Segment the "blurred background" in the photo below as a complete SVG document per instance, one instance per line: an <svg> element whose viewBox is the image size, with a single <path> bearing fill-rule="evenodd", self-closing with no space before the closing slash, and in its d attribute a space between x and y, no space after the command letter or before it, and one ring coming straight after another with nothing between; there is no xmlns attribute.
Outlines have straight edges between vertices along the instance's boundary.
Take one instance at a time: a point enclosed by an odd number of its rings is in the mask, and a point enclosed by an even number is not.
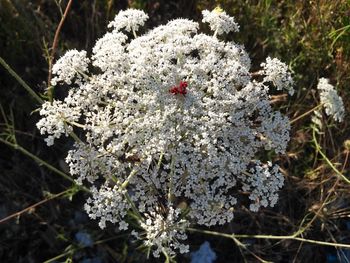
<svg viewBox="0 0 350 263"><path fill-rule="evenodd" d="M315 1L291 0L272 1L224 0L220 1L198 0L161 1L151 0L74 0L62 28L55 56L56 60L69 49L86 49L89 53L96 40L106 32L108 23L121 10L128 8L142 9L151 16L146 28L151 28L178 17L201 21L201 10L214 8L219 5L240 24L240 33L228 34L227 38L245 46L252 60L254 71L267 56L276 57L287 63L293 69L296 93L293 97L273 96L273 105L293 119L317 105L316 87L319 77L327 77L342 96L347 114L343 123L336 125L324 116L325 125L317 132L317 141L334 166L346 176L350 177L350 166L348 159L350 148L350 71L350 0ZM140 243L133 242L128 233L121 233L111 225L105 230L100 230L96 222L88 219L82 208L86 194L73 187L71 182L39 164L26 154L0 142L0 220L26 208L30 208L11 218L0 223L0 262L164 262L163 258L157 259L147 258L139 247ZM331 242L350 243L350 185L336 177L334 172L318 153L312 136L311 119L310 115L293 123L288 153L275 161L282 167L286 182L276 207L265 209L253 214L243 207L236 211L234 221L228 225L210 229L226 233L249 234L288 235L302 229L301 237ZM46 90L48 75L48 58L51 51L54 35L68 1L60 0L0 0L0 55L33 90L44 95ZM193 233L189 235L190 251L195 252L207 240L216 256L216 262L344 262L350 262L350 250L301 242L293 240L245 239L239 240L247 246L238 246L232 240ZM0 137L7 138L10 128L16 135L16 142L29 152L62 171L67 172L64 162L65 155L71 144L63 139L52 147L48 148L34 125L38 120L38 105L4 67L0 66ZM177 262L191 262L191 254L178 256ZM208 33L208 26L201 24L201 29Z"/></svg>

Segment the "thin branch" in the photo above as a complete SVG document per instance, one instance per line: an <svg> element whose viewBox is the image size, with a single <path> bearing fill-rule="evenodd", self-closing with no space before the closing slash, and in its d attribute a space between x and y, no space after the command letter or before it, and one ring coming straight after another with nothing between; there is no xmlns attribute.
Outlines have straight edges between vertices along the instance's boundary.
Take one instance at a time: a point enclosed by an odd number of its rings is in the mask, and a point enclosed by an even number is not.
<svg viewBox="0 0 350 263"><path fill-rule="evenodd" d="M0 220L0 223L4 223L4 222L9 220L13 218L21 215L24 213L28 212L38 206L47 202L63 195L66 193L67 193L71 190L70 188L66 190L57 194L53 195L50 197L34 204L18 212L12 214Z"/></svg>
<svg viewBox="0 0 350 263"><path fill-rule="evenodd" d="M291 124L304 117L318 109L322 107L323 105L324 104L320 104L318 105L306 112L300 115L294 119L289 122Z"/></svg>
<svg viewBox="0 0 350 263"><path fill-rule="evenodd" d="M338 176L339 177L347 183L350 184L350 180L337 169L334 165L328 158L325 153L322 152L322 148L321 147L318 143L316 137L316 132L314 128L312 134L314 143L316 147L317 152L321 153L320 154L326 162L331 168Z"/></svg>
<svg viewBox="0 0 350 263"><path fill-rule="evenodd" d="M45 103L44 102L36 92L32 89L30 87L12 68L0 57L0 63L9 73L11 75L18 81L21 86L25 88L28 93L38 102L41 104Z"/></svg>
<svg viewBox="0 0 350 263"><path fill-rule="evenodd" d="M212 231L196 229L192 228L187 228L188 231L201 233L210 235L214 236L218 236L231 239L237 238L237 239L241 238L260 239L264 239L285 240L295 240L303 242L321 245L327 246L338 247L346 248L350 248L350 244L339 243L329 242L317 240L302 238L295 235L296 234L284 236L266 235L257 235L235 234L229 234Z"/></svg>
<svg viewBox="0 0 350 263"><path fill-rule="evenodd" d="M48 95L50 102L52 102L53 96L53 88L50 83L51 82L52 74L52 70L53 62L56 50L58 43L59 35L62 27L69 11L71 7L73 0L69 0L63 15L61 18L60 22L55 32L55 34L52 47L50 56L48 61L49 65L48 80Z"/></svg>
<svg viewBox="0 0 350 263"><path fill-rule="evenodd" d="M77 246L79 247L74 247L63 253L59 255L45 261L44 262L44 263L48 263L53 262L63 257L73 253L80 250L84 249L84 247L82 246ZM94 246L105 243L111 240L113 240L124 237L131 235L127 233L125 234L121 234L114 236L110 238L105 239L94 242L93 246Z"/></svg>
<svg viewBox="0 0 350 263"><path fill-rule="evenodd" d="M34 160L40 165L42 165L46 167L50 170L61 176L66 179L70 181L76 185L76 183L74 179L70 176L58 169L53 166L45 161L41 159L35 155L31 153L21 146L20 145L9 142L1 138L0 137L0 142L1 142L21 152L27 156ZM87 192L91 192L86 188L82 186L78 185L79 188Z"/></svg>

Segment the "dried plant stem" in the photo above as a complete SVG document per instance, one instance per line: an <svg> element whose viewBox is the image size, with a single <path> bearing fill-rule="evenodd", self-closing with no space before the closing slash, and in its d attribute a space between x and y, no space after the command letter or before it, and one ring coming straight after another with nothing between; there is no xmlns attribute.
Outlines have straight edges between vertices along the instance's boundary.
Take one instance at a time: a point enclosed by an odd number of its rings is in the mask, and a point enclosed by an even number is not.
<svg viewBox="0 0 350 263"><path fill-rule="evenodd" d="M47 82L48 88L48 97L50 101L51 102L52 102L53 96L53 88L50 83L51 82L52 74L52 69L54 57L58 43L58 40L60 32L68 13L71 7L73 0L69 0L63 15L55 32L55 34L52 47L51 49L51 53L48 60L49 65L48 74L48 84Z"/></svg>
<svg viewBox="0 0 350 263"><path fill-rule="evenodd" d="M222 237L232 239L232 240L237 239L243 238L258 239L265 239L286 240L294 240L309 243L327 246L338 247L346 248L350 248L350 244L338 243L321 241L319 240L308 239L299 237L297 233L295 234L285 236L265 235L258 235L236 234L229 234L212 231L196 229L192 228L187 228L188 231L192 232L196 232L209 235Z"/></svg>
<svg viewBox="0 0 350 263"><path fill-rule="evenodd" d="M23 214L24 213L29 212L36 207L45 203L49 201L59 197L71 191L70 187L69 189L68 189L57 194L55 194L49 197L34 204L18 212L12 214L0 220L0 223L4 223L4 222L9 220L15 217L17 217Z"/></svg>
<svg viewBox="0 0 350 263"><path fill-rule="evenodd" d="M25 89L38 103L43 104L44 102L36 92L32 89L30 87L12 68L0 57L0 64L18 81L21 86L25 88Z"/></svg>
<svg viewBox="0 0 350 263"><path fill-rule="evenodd" d="M343 173L348 162L349 155L350 151L346 151L345 158L341 172Z"/></svg>
<svg viewBox="0 0 350 263"><path fill-rule="evenodd" d="M52 258L45 261L42 263L46 263L57 262L58 259L62 258L71 254L75 254L73 253L80 250L82 250L86 247L80 246L75 246L65 252ZM95 246L98 245L103 244L109 241L121 238L125 238L129 236L131 234L127 233L124 233L126 234L122 234L116 235L112 237L96 241L93 245Z"/></svg>
<svg viewBox="0 0 350 263"><path fill-rule="evenodd" d="M320 104L318 105L306 112L302 114L294 119L290 121L290 124L292 124L298 120L308 115L318 109L322 107L323 105L324 104Z"/></svg>

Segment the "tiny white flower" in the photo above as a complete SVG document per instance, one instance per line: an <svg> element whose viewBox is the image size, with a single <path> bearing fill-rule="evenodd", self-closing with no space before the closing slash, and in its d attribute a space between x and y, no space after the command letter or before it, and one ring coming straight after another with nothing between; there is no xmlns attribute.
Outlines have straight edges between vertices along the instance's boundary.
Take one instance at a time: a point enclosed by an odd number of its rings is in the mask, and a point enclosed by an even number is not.
<svg viewBox="0 0 350 263"><path fill-rule="evenodd" d="M284 183L284 179L283 175L279 171L279 166L275 165L273 166L271 162L266 163L268 164L263 164L258 160L253 163L253 167L249 170L249 174L242 174L241 176L244 183L243 184L242 190L250 193L249 198L252 202L250 206L250 211L257 212L261 206L265 207L269 206L273 207L277 203L278 197L278 192L282 187Z"/></svg>

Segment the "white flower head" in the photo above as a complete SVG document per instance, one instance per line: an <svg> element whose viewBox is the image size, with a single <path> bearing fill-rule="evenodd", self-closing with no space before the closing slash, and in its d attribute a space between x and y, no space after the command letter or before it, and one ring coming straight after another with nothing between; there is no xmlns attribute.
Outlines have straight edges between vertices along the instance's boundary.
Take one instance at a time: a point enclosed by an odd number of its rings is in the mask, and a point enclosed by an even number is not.
<svg viewBox="0 0 350 263"><path fill-rule="evenodd" d="M276 58L271 59L270 57L267 57L266 62L260 64L263 69L262 72L265 75L264 82L271 82L276 86L277 90L287 90L290 95L294 95L294 87L293 89L294 82L293 80L290 72L287 65Z"/></svg>
<svg viewBox="0 0 350 263"><path fill-rule="evenodd" d="M335 121L342 122L344 118L345 112L343 101L341 97L338 94L333 85L330 84L328 79L324 78L320 78L318 84L317 89L319 90L320 94L320 99L325 109L325 111L328 116L332 116Z"/></svg>
<svg viewBox="0 0 350 263"><path fill-rule="evenodd" d="M72 83L73 78L76 78L76 82L79 82L82 78L81 74L87 72L90 61L86 56L87 55L86 51L78 51L74 49L73 50L67 51L65 55L58 59L56 63L53 65L52 70L53 75L57 75L51 80L51 83L54 87L59 82L64 82L69 85Z"/></svg>
<svg viewBox="0 0 350 263"><path fill-rule="evenodd" d="M108 27L110 28L112 27L116 30L118 31L122 29L124 29L129 32L132 31L138 31L139 27L144 25L145 21L147 21L149 17L149 16L142 11L140 10L132 9L128 9L124 11L120 11L113 21L109 23Z"/></svg>
<svg viewBox="0 0 350 263"><path fill-rule="evenodd" d="M176 19L150 30L145 34L128 39L128 35L119 31L124 28L128 31L135 30L145 22L147 16L142 11L127 10L119 13L110 26L116 28L97 41L93 49L91 72L87 67L79 68L88 76L82 81L73 83L64 101L56 101L51 105L46 103L42 106L41 119L37 125L41 132L47 135L51 145L54 139L75 129L80 129L80 142L74 144L66 159L77 182L91 188L92 198L88 199L85 208L91 218L99 220L100 227L105 227L108 222L118 224L121 230L127 227L125 216L131 207L139 213L141 227L145 229L145 244L154 249L155 256L164 251L170 255L187 252L189 247L180 241L186 239L185 230L190 223L208 226L222 225L232 220L236 208L243 198L261 200L253 205L254 212L261 206L274 206L284 180L273 165L264 166L257 159L265 151L274 150L277 154L285 152L289 138L290 125L287 117L272 109L269 99L269 90L265 82L273 81L278 88L291 85L291 78L284 63L272 62L279 67L272 67L269 58L264 69L270 78L260 82L251 78L249 57L243 46L198 32L198 23L187 19ZM203 11L204 18L218 34L238 30L238 25L225 12ZM236 188L243 185L251 193L249 197L240 195ZM71 72L73 63L60 63L62 72ZM174 205L184 204L187 212L181 215ZM66 74L69 80L79 76Z"/></svg>
<svg viewBox="0 0 350 263"><path fill-rule="evenodd" d="M225 11L215 9L212 11L204 10L202 11L203 17L202 22L207 23L209 23L209 25L212 31L216 32L217 35L221 35L224 33L228 33L232 31L237 32L239 31L239 25L235 22L234 17L227 15Z"/></svg>

